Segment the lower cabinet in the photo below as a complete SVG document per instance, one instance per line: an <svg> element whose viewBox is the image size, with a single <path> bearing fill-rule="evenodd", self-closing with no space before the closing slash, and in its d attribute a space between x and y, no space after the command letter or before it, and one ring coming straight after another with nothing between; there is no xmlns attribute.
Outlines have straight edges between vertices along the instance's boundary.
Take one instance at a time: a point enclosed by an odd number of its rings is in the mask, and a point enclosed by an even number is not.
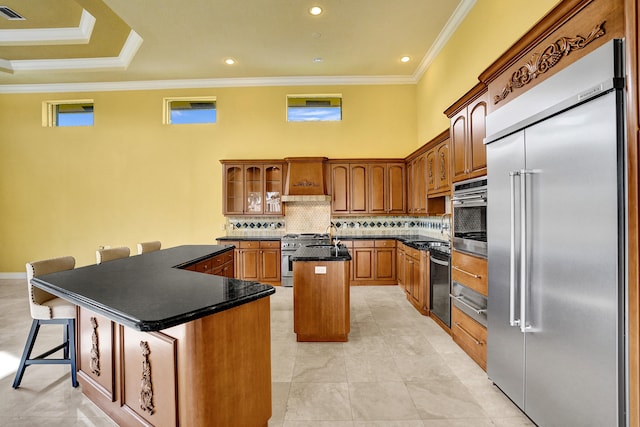
<svg viewBox="0 0 640 427"><path fill-rule="evenodd" d="M404 275L403 279L405 292L408 300L422 315L429 315L429 271L428 252L418 250L405 245L404 256L404 264L403 269Z"/></svg>
<svg viewBox="0 0 640 427"><path fill-rule="evenodd" d="M454 306L452 306L451 311L452 320L451 323L451 331L453 339L482 369L486 371L486 355L487 329Z"/></svg>
<svg viewBox="0 0 640 427"><path fill-rule="evenodd" d="M404 266L405 268L405 250L406 246L402 243L398 243L396 249L396 273L397 283L400 288L406 291L404 279L405 273Z"/></svg>
<svg viewBox="0 0 640 427"><path fill-rule="evenodd" d="M396 242L392 239L382 239L378 240L354 240L346 243L349 248L352 258L351 280L353 285L393 285L397 284L396 266Z"/></svg>
<svg viewBox="0 0 640 427"><path fill-rule="evenodd" d="M264 240L246 241L225 241L224 244L231 244L235 246L235 278L246 280L250 280L273 284L278 284L281 280L281 260L280 241Z"/></svg>
<svg viewBox="0 0 640 427"><path fill-rule="evenodd" d="M223 253L197 262L184 267L184 269L198 272L232 278L234 277L234 250L230 249Z"/></svg>

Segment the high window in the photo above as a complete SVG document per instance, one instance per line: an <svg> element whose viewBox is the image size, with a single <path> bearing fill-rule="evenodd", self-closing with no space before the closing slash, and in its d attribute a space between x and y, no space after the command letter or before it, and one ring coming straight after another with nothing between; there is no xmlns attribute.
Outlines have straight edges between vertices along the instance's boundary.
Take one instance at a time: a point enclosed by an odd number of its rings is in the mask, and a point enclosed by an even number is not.
<svg viewBox="0 0 640 427"><path fill-rule="evenodd" d="M191 124L216 123L217 119L216 97L193 97L189 98L164 98L163 124Z"/></svg>
<svg viewBox="0 0 640 427"><path fill-rule="evenodd" d="M43 104L43 126L50 127L90 126L94 126L94 107L93 100L67 100L65 101L45 101Z"/></svg>
<svg viewBox="0 0 640 427"><path fill-rule="evenodd" d="M287 95L287 121L292 122L317 121L342 121L342 95L338 94L331 94L329 95Z"/></svg>

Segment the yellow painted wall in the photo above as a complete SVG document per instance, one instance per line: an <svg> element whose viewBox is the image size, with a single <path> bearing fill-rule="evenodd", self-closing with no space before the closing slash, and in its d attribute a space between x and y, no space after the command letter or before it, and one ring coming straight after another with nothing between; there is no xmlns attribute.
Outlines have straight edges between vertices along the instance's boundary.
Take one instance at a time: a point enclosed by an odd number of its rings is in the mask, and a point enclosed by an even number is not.
<svg viewBox="0 0 640 427"><path fill-rule="evenodd" d="M224 235L221 199L221 159L283 158L287 156L368 157L402 157L414 150L416 140L415 85L376 86L312 87L271 87L60 94L32 94L0 95L0 272L22 272L26 261L64 255L75 255L78 265L95 264L95 251L99 245L128 246L135 252L135 244L140 241L161 239L164 247L186 244L213 243L216 236ZM286 94L343 93L343 121L330 123L286 123ZM218 123L214 125L162 125L162 98L166 96L191 96L216 95L218 108ZM95 106L95 123L94 127L46 128L41 127L41 104L43 100L93 98Z"/></svg>
<svg viewBox="0 0 640 427"><path fill-rule="evenodd" d="M160 239L165 247L191 243L210 243L222 233L221 171L220 159L245 158L282 158L288 156L365 157L403 157L448 127L448 119L441 113L476 83L479 74L556 4L557 0L479 0L417 85L223 88L213 89L58 94L32 94L0 95L0 272L22 272L26 261L69 254L75 256L79 265L93 264L98 245L128 246L135 252L136 241ZM286 94L343 93L343 121L338 123L287 123L285 117ZM212 125L165 126L161 124L162 98L166 96L199 96L216 95L218 102L218 124ZM42 100L73 99L93 97L95 104L95 126L79 128L42 128L41 123Z"/></svg>
<svg viewBox="0 0 640 427"><path fill-rule="evenodd" d="M424 144L449 126L449 120L442 112L478 83L478 76L554 7L558 4L559 0L478 0L474 6L430 66L417 85L417 97L418 143Z"/></svg>

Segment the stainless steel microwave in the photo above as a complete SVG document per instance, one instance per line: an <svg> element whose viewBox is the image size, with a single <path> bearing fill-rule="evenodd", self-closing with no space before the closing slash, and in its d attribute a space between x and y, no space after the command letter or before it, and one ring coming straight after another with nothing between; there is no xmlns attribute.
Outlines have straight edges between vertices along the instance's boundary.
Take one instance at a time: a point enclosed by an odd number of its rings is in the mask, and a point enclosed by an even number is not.
<svg viewBox="0 0 640 427"><path fill-rule="evenodd" d="M454 249L463 252L487 258L487 223L486 219L487 205L487 178L486 177L475 178L455 183L454 187L452 201L453 207L453 228L452 241Z"/></svg>

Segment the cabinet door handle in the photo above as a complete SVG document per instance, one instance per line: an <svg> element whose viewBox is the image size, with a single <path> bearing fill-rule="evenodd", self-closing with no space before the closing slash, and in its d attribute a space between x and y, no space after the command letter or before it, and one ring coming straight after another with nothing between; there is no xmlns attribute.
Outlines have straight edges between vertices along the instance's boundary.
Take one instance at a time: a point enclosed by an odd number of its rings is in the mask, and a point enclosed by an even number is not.
<svg viewBox="0 0 640 427"><path fill-rule="evenodd" d="M469 272L454 265L453 264L452 269L468 275L476 279L481 279L482 277L482 276Z"/></svg>
<svg viewBox="0 0 640 427"><path fill-rule="evenodd" d="M469 332L464 328L462 326L459 322L455 322L455 325L467 336L477 345L482 345L485 343L483 342L478 340Z"/></svg>

